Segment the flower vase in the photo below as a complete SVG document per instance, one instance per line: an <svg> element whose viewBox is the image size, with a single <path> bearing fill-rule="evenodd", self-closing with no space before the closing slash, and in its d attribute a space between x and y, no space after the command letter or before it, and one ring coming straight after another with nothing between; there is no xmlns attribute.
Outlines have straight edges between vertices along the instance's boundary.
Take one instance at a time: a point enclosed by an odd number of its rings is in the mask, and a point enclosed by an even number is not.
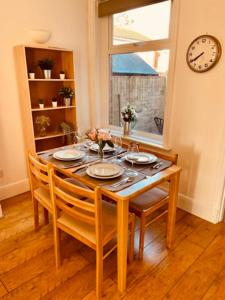
<svg viewBox="0 0 225 300"><path fill-rule="evenodd" d="M126 136L130 135L131 128L130 123L131 122L125 121L124 124L124 129L123 127L124 131L124 136Z"/></svg>
<svg viewBox="0 0 225 300"><path fill-rule="evenodd" d="M101 162L105 161L104 160L104 152L102 146L101 148L100 146L98 151Z"/></svg>

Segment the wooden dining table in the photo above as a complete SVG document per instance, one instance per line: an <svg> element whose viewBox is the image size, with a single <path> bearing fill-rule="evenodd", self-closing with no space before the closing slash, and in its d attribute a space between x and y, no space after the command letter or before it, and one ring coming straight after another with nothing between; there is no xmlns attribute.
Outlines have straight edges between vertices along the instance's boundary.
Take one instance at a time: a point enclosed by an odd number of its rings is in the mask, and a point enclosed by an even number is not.
<svg viewBox="0 0 225 300"><path fill-rule="evenodd" d="M141 180L117 192L111 191L98 181L89 176L84 172L75 172L83 166L74 167L63 169L57 166L60 170L62 172L77 179L93 189L98 185L100 186L102 195L116 202L117 206L117 252L117 267L118 289L122 294L126 291L127 267L127 255L128 231L129 201L149 190L166 182L168 182L169 196L167 230L167 248L173 248L176 215L176 206L181 168L174 163L172 159L172 164L167 168L158 172L152 176L146 176ZM44 156L40 156L45 163L49 162L46 158L46 154L51 153L53 150L44 152ZM167 157L159 152L156 156L165 158ZM56 151L59 149L53 149ZM146 150L148 152L152 151Z"/></svg>

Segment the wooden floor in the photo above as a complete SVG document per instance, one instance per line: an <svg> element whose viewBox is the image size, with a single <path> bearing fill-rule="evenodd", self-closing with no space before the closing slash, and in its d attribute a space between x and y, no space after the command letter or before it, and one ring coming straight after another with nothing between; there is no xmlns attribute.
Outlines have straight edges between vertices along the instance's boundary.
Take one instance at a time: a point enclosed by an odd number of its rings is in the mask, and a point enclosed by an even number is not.
<svg viewBox="0 0 225 300"><path fill-rule="evenodd" d="M213 225L205 221L179 210L177 216L175 248L171 252L165 248L165 219L153 224L149 229L146 235L146 241L143 261L135 260L128 268L127 294L122 297L117 293L116 276L116 253L111 254L105 261L104 268L103 299L114 300L114 299L135 300L143 299L154 300L162 299L225 300L225 223ZM45 300L52 299L67 300L65 299L88 300L95 299L95 252L89 249L80 243L65 235L63 237L63 254L64 258L62 270L55 272L52 232L51 224L41 227L38 233L33 233L32 209L29 192L2 202L5 217L0 220L0 299L34 300L39 299ZM138 241L138 225L135 239Z"/></svg>

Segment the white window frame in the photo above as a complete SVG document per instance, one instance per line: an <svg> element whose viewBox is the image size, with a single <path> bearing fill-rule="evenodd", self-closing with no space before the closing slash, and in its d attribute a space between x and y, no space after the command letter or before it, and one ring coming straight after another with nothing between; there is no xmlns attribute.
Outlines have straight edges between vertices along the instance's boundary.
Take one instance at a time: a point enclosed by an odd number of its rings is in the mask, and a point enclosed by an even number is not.
<svg viewBox="0 0 225 300"><path fill-rule="evenodd" d="M151 41L137 43L117 45L113 45L112 40L113 36L112 23L113 21L111 15L110 17L102 18L100 26L101 30L101 47L100 52L101 62L101 85L103 88L101 92L102 104L102 112L103 116L102 123L105 127L110 127L114 134L122 134L120 127L113 126L109 124L109 94L110 90L109 81L110 75L109 56L113 54L118 54L140 52L169 49L170 53L167 87L164 111L164 128L162 136L137 130L132 130L131 140L136 140L156 146L167 149L171 149L171 144L170 135L173 104L172 98L173 94L174 73L175 67L175 55L177 36L177 29L179 10L179 0L171 0L171 10L169 30L169 35L168 39L155 40ZM104 100L108 98L108 102Z"/></svg>

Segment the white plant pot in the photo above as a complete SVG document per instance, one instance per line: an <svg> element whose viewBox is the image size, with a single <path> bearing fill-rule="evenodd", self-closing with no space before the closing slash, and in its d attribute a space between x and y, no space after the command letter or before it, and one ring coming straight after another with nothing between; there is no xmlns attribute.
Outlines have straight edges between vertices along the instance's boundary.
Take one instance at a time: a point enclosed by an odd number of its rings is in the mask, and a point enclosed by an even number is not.
<svg viewBox="0 0 225 300"><path fill-rule="evenodd" d="M35 79L35 73L29 73L29 78L31 79Z"/></svg>
<svg viewBox="0 0 225 300"><path fill-rule="evenodd" d="M44 104L39 104L39 108L42 109L44 108Z"/></svg>
<svg viewBox="0 0 225 300"><path fill-rule="evenodd" d="M52 107L57 107L57 101L53 101L52 103Z"/></svg>
<svg viewBox="0 0 225 300"><path fill-rule="evenodd" d="M65 74L59 74L61 80L64 80L65 78Z"/></svg>
<svg viewBox="0 0 225 300"><path fill-rule="evenodd" d="M70 106L71 104L71 99L69 98L64 98L64 102L65 106Z"/></svg>
<svg viewBox="0 0 225 300"><path fill-rule="evenodd" d="M51 79L51 70L43 70L45 80L46 79Z"/></svg>

